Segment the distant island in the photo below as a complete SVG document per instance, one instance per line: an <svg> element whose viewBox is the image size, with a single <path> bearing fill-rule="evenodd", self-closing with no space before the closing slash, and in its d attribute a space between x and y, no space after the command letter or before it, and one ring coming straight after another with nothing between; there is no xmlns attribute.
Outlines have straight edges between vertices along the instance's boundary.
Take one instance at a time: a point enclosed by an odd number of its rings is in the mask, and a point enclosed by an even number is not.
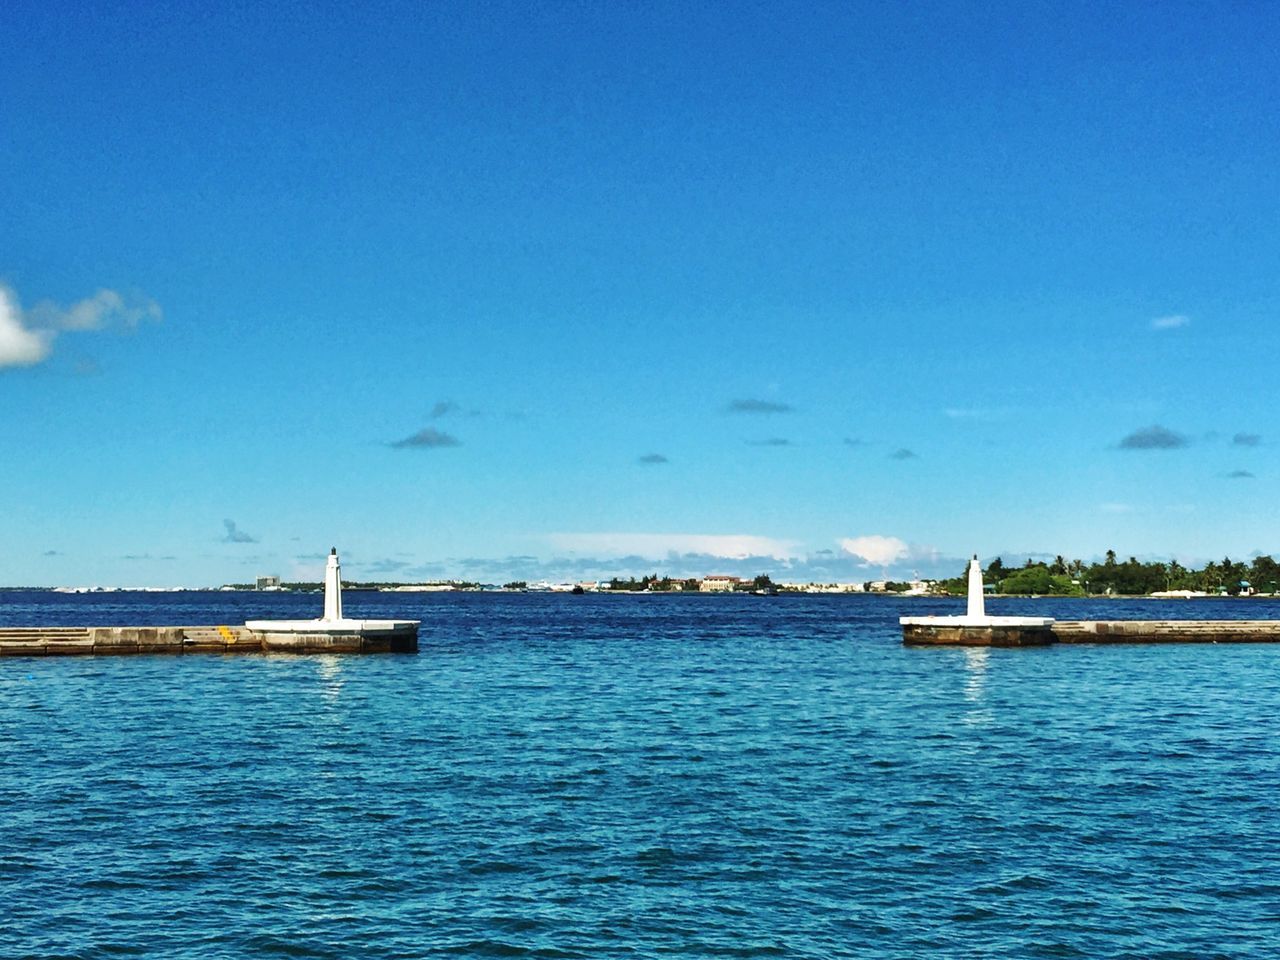
<svg viewBox="0 0 1280 960"><path fill-rule="evenodd" d="M1230 597L1275 596L1280 585L1280 564L1267 554L1248 561L1212 560L1199 569L1188 568L1175 560L1142 562L1132 556L1120 563L1114 550L1107 550L1104 560L1090 564L1057 556L1051 561L1029 559L1021 566L1009 567L997 556L983 570L984 589L991 595L1073 597L1123 596L1142 597ZM686 577L658 574L575 581L510 581L500 584L463 580L440 580L424 582L383 581L342 581L345 590L407 593L472 592L671 594L679 593L772 595L790 593L823 594L885 594L903 596L964 596L967 591L967 567L954 578L936 579L845 581L777 581L767 572L749 578L722 574ZM283 581L277 576L262 576L253 581L197 588L0 586L3 590L47 590L66 593L92 593L124 591L174 592L184 590L283 592L320 592L324 585L318 581Z"/></svg>
<svg viewBox="0 0 1280 960"><path fill-rule="evenodd" d="M1175 560L1143 562L1131 557L1120 563L1114 550L1107 550L1103 561L1090 564L1057 556L1051 561L1028 559L1021 567L1007 567L1000 556L988 563L983 572L984 587L994 595L1082 597L1091 596L1235 596L1274 595L1280 585L1280 564L1268 555L1260 555L1247 562L1224 559L1193 570ZM967 572L950 579L879 580L843 582L777 582L766 572L751 578L712 574L701 577L673 577L656 573L645 576L574 582L512 581L499 585L465 581L441 581L417 584L394 582L343 582L346 589L415 592L498 590L513 592L702 593L882 593L921 596L963 596L967 590ZM320 583L281 583L273 589L319 590ZM233 584L229 588L254 589L256 584Z"/></svg>

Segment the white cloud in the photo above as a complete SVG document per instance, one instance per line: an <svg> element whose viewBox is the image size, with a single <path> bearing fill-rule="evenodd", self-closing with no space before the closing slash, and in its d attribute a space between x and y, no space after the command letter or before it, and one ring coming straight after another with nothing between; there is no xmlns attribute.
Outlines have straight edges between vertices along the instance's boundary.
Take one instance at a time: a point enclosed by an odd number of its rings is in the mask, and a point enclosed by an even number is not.
<svg viewBox="0 0 1280 960"><path fill-rule="evenodd" d="M1174 329L1188 326L1191 322L1189 317L1185 315L1170 315L1156 318L1151 321L1151 329L1161 330Z"/></svg>
<svg viewBox="0 0 1280 960"><path fill-rule="evenodd" d="M797 542L751 535L664 534L660 533L557 533L550 536L551 543L558 550L585 552L605 557L633 556L660 559L673 555L700 554L729 559L752 557L769 557L787 559L800 556Z"/></svg>
<svg viewBox="0 0 1280 960"><path fill-rule="evenodd" d="M857 537L840 539L839 545L846 553L859 558L870 564L880 566L888 566L912 555L912 548L904 541L896 537L877 535L865 535Z"/></svg>
<svg viewBox="0 0 1280 960"><path fill-rule="evenodd" d="M30 310L32 325L45 329L63 331L78 331L97 330L114 324L134 329L144 320L160 321L163 314L158 304L146 297L126 297L115 290L100 289L92 296L64 308L51 301L42 301Z"/></svg>
<svg viewBox="0 0 1280 960"><path fill-rule="evenodd" d="M0 368L12 366L28 366L40 363L48 357L52 347L53 333L28 329L23 320L22 312L16 298L10 290L0 286Z"/></svg>
<svg viewBox="0 0 1280 960"><path fill-rule="evenodd" d="M50 301L43 301L24 313L13 291L0 286L0 366L28 366L43 362L51 353L56 339L62 332L99 330L112 325L134 328L144 320L158 321L163 317L159 305L146 297L127 297L113 290L100 289L92 296L64 308Z"/></svg>

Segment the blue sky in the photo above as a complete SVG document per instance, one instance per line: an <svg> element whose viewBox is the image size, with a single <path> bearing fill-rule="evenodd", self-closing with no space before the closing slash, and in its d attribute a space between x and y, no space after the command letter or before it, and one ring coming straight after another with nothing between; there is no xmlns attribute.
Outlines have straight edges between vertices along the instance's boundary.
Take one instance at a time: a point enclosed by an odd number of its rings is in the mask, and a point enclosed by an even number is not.
<svg viewBox="0 0 1280 960"><path fill-rule="evenodd" d="M349 577L521 579L653 570L853 579L918 571L953 574L969 552L1205 558L1280 551L1275 511L1280 199L1280 25L1267 4L544 4L176 5L13 2L0 9L0 472L0 584L214 584L262 573L318 577L327 547L338 545Z"/></svg>

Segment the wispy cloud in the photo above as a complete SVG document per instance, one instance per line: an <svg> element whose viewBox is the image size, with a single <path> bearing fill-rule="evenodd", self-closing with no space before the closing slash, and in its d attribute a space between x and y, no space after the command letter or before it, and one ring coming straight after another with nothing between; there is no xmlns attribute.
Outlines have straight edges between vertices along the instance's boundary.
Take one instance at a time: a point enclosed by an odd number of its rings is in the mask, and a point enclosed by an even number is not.
<svg viewBox="0 0 1280 960"><path fill-rule="evenodd" d="M913 451L907 448L900 448L889 454L889 458L898 461L903 461L917 459L918 455Z"/></svg>
<svg viewBox="0 0 1280 960"><path fill-rule="evenodd" d="M786 438L776 437L773 437L761 440L751 440L745 442L750 446L773 447L786 447L791 445L791 441Z"/></svg>
<svg viewBox="0 0 1280 960"><path fill-rule="evenodd" d="M856 448L866 446L867 442L861 438L844 437L842 442L846 446Z"/></svg>
<svg viewBox="0 0 1280 960"><path fill-rule="evenodd" d="M383 558L356 565L362 571L370 575L382 575L402 573L413 565L407 561L390 558Z"/></svg>
<svg viewBox="0 0 1280 960"><path fill-rule="evenodd" d="M638 458L638 463L645 465L659 465L669 463L669 459L664 455L660 453L649 453Z"/></svg>
<svg viewBox="0 0 1280 960"><path fill-rule="evenodd" d="M962 568L965 558L946 556L932 548L907 545L907 553L893 564L874 563L843 550L822 549L805 552L790 542L765 538L715 537L712 541L691 540L689 535L606 534L613 548L597 553L576 551L552 556L514 555L499 558L467 557L430 560L391 570L396 561L385 562L386 577L409 581L460 579L499 584L510 580L539 581L593 580L658 573L678 577L699 577L713 573L749 576L766 573L781 581L833 583L866 581L874 565L877 578L888 565L890 574L903 578L917 570L925 576L953 576ZM563 534L570 546L593 545L581 535ZM668 550L662 547L687 547L701 543L713 547L714 551ZM306 579L318 578L323 557L306 569ZM641 536L661 537L661 542L635 541ZM644 548L638 552L622 550L629 544ZM351 563L352 568L365 569L358 564Z"/></svg>
<svg viewBox="0 0 1280 960"><path fill-rule="evenodd" d="M789 404L765 400L748 398L733 400L728 406L726 412L733 414L764 415L784 414L793 412L794 408Z"/></svg>
<svg viewBox="0 0 1280 960"><path fill-rule="evenodd" d="M144 320L161 320L162 314L159 305L149 298L123 295L113 290L101 289L91 297L64 308L50 301L43 301L24 314L15 292L0 285L0 368L36 365L46 360L52 352L56 340L62 332L99 330L111 326L135 327Z"/></svg>
<svg viewBox="0 0 1280 960"><path fill-rule="evenodd" d="M1118 502L1105 502L1099 505L1099 510L1104 513L1113 514L1126 514L1131 513L1135 510L1132 505Z"/></svg>
<svg viewBox="0 0 1280 960"><path fill-rule="evenodd" d="M31 309L31 320L34 326L47 329L73 331L97 330L114 325L133 328L145 321L160 321L163 317L162 310L156 302L144 296L122 294L112 289L99 289L94 295L64 308L52 301L42 301Z"/></svg>
<svg viewBox="0 0 1280 960"><path fill-rule="evenodd" d="M589 553L601 556L619 556L632 555L656 559L693 553L725 558L741 558L751 556L767 556L782 558L797 556L798 544L794 541L744 534L683 534L610 532L606 533L559 533L551 535L550 541L555 549Z"/></svg>
<svg viewBox="0 0 1280 960"><path fill-rule="evenodd" d="M1188 326L1191 322L1190 318L1185 315L1178 314L1174 315L1163 316L1152 319L1150 325L1152 329L1159 330L1167 330L1181 328Z"/></svg>
<svg viewBox="0 0 1280 960"><path fill-rule="evenodd" d="M238 528L236 522L231 519L224 519L223 523L225 529L225 533L222 539L223 543L257 543L258 541L250 534Z"/></svg>
<svg viewBox="0 0 1280 960"><path fill-rule="evenodd" d="M428 419L435 420L456 412L460 409L459 405L452 401L446 400L436 401L428 415Z"/></svg>
<svg viewBox="0 0 1280 960"><path fill-rule="evenodd" d="M430 449L456 447L461 445L460 441L451 434L438 430L432 427L427 427L408 437L390 443L389 446L396 449Z"/></svg>
<svg viewBox="0 0 1280 960"><path fill-rule="evenodd" d="M1188 446L1190 442L1187 437L1159 425L1154 425L1134 431L1120 440L1119 448L1125 450L1158 450L1179 449Z"/></svg>
<svg viewBox="0 0 1280 960"><path fill-rule="evenodd" d="M1230 472L1225 476L1229 479L1254 479L1255 475L1250 471L1242 469L1238 469Z"/></svg>
<svg viewBox="0 0 1280 960"><path fill-rule="evenodd" d="M1252 433L1245 433L1241 432L1234 435L1232 439L1232 444L1236 446L1247 447L1256 447L1260 445L1262 441L1261 435Z"/></svg>
<svg viewBox="0 0 1280 960"><path fill-rule="evenodd" d="M909 552L908 543L896 537L880 535L864 535L858 537L846 538L839 541L841 549L847 553L871 564L886 566L906 557Z"/></svg>

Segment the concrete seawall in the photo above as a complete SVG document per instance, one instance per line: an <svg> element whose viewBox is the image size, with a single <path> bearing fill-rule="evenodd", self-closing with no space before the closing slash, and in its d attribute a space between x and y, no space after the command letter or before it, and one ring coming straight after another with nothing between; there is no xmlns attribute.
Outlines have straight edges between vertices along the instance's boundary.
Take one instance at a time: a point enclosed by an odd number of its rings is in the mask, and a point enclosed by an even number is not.
<svg viewBox="0 0 1280 960"><path fill-rule="evenodd" d="M417 624L413 628L370 634L329 632L278 634L250 630L243 626L81 627L0 627L0 656L46 656L211 653L412 653L418 650Z"/></svg>
<svg viewBox="0 0 1280 960"><path fill-rule="evenodd" d="M925 646L958 646L1005 647L1044 646L1057 642L1049 626L1026 626L906 623L903 627L903 642L908 645Z"/></svg>
<svg viewBox="0 0 1280 960"><path fill-rule="evenodd" d="M1280 621L1254 620L1137 621L1119 620L1115 621L1061 621L1053 623L1052 632L1056 642L1097 644L1118 643L1167 644L1175 643L1280 643Z"/></svg>
<svg viewBox="0 0 1280 960"><path fill-rule="evenodd" d="M914 646L1042 646L1056 644L1175 644L1198 643L1280 643L1280 621L1234 620L1162 620L1115 620L1111 621L1057 621L1046 627L1033 630L978 626L929 626L914 624L903 624L903 643Z"/></svg>

